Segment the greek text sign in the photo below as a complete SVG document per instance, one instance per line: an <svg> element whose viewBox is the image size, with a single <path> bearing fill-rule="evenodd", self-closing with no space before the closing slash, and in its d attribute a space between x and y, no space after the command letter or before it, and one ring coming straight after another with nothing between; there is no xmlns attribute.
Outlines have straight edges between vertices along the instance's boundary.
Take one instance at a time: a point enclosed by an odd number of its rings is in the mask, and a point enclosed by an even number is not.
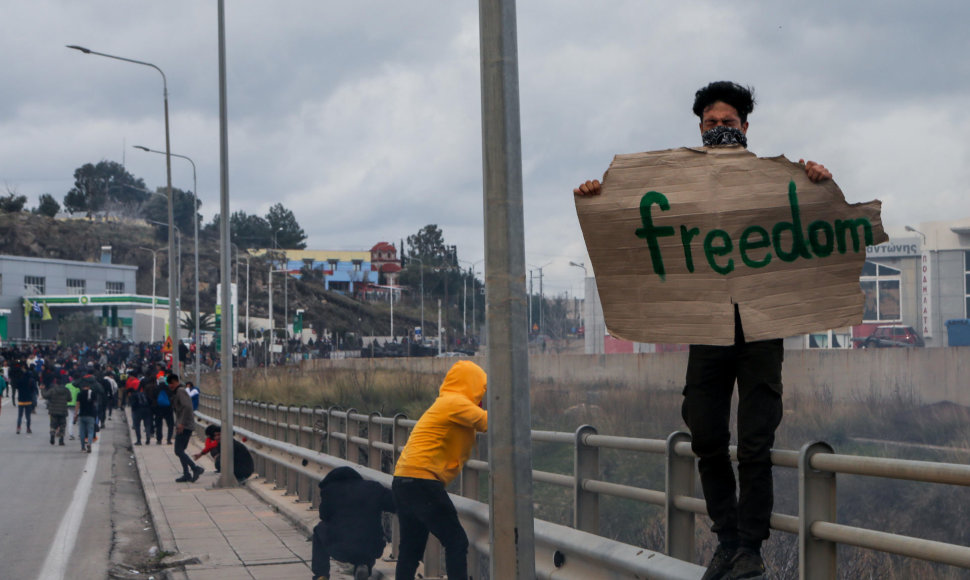
<svg viewBox="0 0 970 580"><path fill-rule="evenodd" d="M609 333L632 341L728 345L734 342L734 304L738 304L746 340L761 340L860 324L864 298L858 284L867 247L887 240L881 224L879 201L850 205L832 180L813 185L805 175L803 167L782 157L760 158L740 147L726 148L689 148L616 156L603 180L602 195L576 198L577 211L596 279Z"/></svg>

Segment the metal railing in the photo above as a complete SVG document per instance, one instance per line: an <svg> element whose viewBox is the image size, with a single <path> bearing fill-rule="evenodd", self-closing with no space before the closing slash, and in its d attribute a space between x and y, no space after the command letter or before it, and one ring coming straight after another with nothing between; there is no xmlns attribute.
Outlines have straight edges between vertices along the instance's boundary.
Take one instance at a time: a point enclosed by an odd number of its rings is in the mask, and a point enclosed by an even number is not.
<svg viewBox="0 0 970 580"><path fill-rule="evenodd" d="M597 578L699 578L704 570L695 564L695 515L707 513L704 500L695 496L695 460L688 433L674 432L665 441L601 435L592 426L583 425L575 433L532 431L532 441L574 446L573 475L533 470L534 481L573 490L573 528L536 520L536 567L539 578L589 578L592 570ZM798 535L799 577L805 580L836 579L837 546L841 544L970 569L970 547L844 525L836 522L836 479L839 474L856 475L939 484L970 486L970 466L953 464L835 454L829 444L818 442L804 445L799 451L773 450L770 457L774 466L797 470L799 484L798 515L771 514L772 529ZM365 416L353 409L295 407L250 401L235 401L235 422L238 432L254 439L257 473L315 507L319 500L316 482L337 465L367 465L369 477L389 486L393 467L415 422L402 415L386 418L375 412ZM599 504L602 497L623 498L665 508L664 550L660 554L597 536L600 530ZM488 462L474 457L466 462L454 501L470 539L469 570L473 578L481 578L480 557L488 555L488 507L479 500L479 474L488 471ZM600 451L619 450L659 455L665 459L665 490L653 490L601 480ZM203 394L199 408L204 420L218 422L218 398ZM433 547L425 557L426 577L440 574L439 559ZM732 459L736 460L736 448L731 446Z"/></svg>

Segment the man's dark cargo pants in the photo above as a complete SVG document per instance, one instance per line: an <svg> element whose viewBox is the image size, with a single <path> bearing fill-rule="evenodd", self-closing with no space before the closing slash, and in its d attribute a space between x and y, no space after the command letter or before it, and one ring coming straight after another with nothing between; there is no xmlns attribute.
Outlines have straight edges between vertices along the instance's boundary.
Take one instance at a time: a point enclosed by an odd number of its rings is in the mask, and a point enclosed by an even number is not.
<svg viewBox="0 0 970 580"><path fill-rule="evenodd" d="M692 449L699 458L699 472L708 511L713 523L712 530L722 542L738 542L756 549L769 535L769 524L773 503L773 485L770 455L776 429L782 417L782 365L784 353L782 339L744 343L743 339L730 346L691 345L690 349L682 415L692 435ZM735 477L729 453L731 404L735 381L738 385L738 483Z"/></svg>

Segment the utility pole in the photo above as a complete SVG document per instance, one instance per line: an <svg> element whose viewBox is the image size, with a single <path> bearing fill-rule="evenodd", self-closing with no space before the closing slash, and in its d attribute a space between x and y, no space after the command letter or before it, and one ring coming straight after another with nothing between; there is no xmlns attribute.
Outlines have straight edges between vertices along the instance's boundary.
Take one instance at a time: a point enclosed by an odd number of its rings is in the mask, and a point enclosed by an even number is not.
<svg viewBox="0 0 970 580"><path fill-rule="evenodd" d="M529 269L529 274L528 304L528 332L531 336L533 324L533 270Z"/></svg>
<svg viewBox="0 0 970 580"><path fill-rule="evenodd" d="M531 412L528 349L528 336L521 322L526 318L524 230L516 20L514 0L479 0L481 70L484 213L487 303L488 371L490 387L487 392L489 468L490 577L503 580L532 580L536 579L532 486Z"/></svg>
<svg viewBox="0 0 970 580"><path fill-rule="evenodd" d="M539 269L539 283L540 291L539 314L539 329L541 333L545 334L546 330L544 326L544 319L543 315L544 305L543 280L543 269L541 266Z"/></svg>
<svg viewBox="0 0 970 580"><path fill-rule="evenodd" d="M221 301L228 314L230 301L230 219L228 155L228 128L225 35L225 17L224 0L218 0L217 6L218 22L218 59L219 81L220 137L220 265ZM220 454L223 468L218 482L221 487L234 487L238 485L233 474L234 457L233 440L234 400L232 358L232 331L230 322L224 319L222 326L221 359L221 420L223 437L220 443Z"/></svg>

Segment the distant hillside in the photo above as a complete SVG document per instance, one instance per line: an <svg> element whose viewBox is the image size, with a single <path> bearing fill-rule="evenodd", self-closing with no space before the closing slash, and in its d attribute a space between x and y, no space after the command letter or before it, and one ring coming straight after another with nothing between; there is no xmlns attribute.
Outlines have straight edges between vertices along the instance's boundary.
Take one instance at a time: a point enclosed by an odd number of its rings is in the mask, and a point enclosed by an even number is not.
<svg viewBox="0 0 970 580"><path fill-rule="evenodd" d="M99 260L102 246L112 246L112 263L138 266L136 285L138 294L150 295L152 284L152 253L142 248L167 248L167 238L163 228L132 221L95 221L84 218L56 219L25 212L0 214L0 254L20 256L95 262ZM387 303L374 304L363 303L339 294L325 291L321 281L310 279L300 280L292 279L289 284L288 299L290 315L298 308L305 309L304 322L319 331L325 328L340 334L390 335L390 313ZM219 273L218 238L199 233L200 308L203 313L214 311ZM268 310L267 278L269 266L262 258L250 258L250 316L266 318ZM194 244L192 235L187 235L181 242L182 305L184 310L194 310ZM417 309L395 306L395 329L399 335L404 328L417 325L420 317ZM167 251L158 252L156 293L167 296ZM280 278L276 276L274 302L278 326L282 323L284 298ZM240 307L244 308L246 297L246 259L240 258L238 275ZM425 320L428 334L436 332L429 320Z"/></svg>

